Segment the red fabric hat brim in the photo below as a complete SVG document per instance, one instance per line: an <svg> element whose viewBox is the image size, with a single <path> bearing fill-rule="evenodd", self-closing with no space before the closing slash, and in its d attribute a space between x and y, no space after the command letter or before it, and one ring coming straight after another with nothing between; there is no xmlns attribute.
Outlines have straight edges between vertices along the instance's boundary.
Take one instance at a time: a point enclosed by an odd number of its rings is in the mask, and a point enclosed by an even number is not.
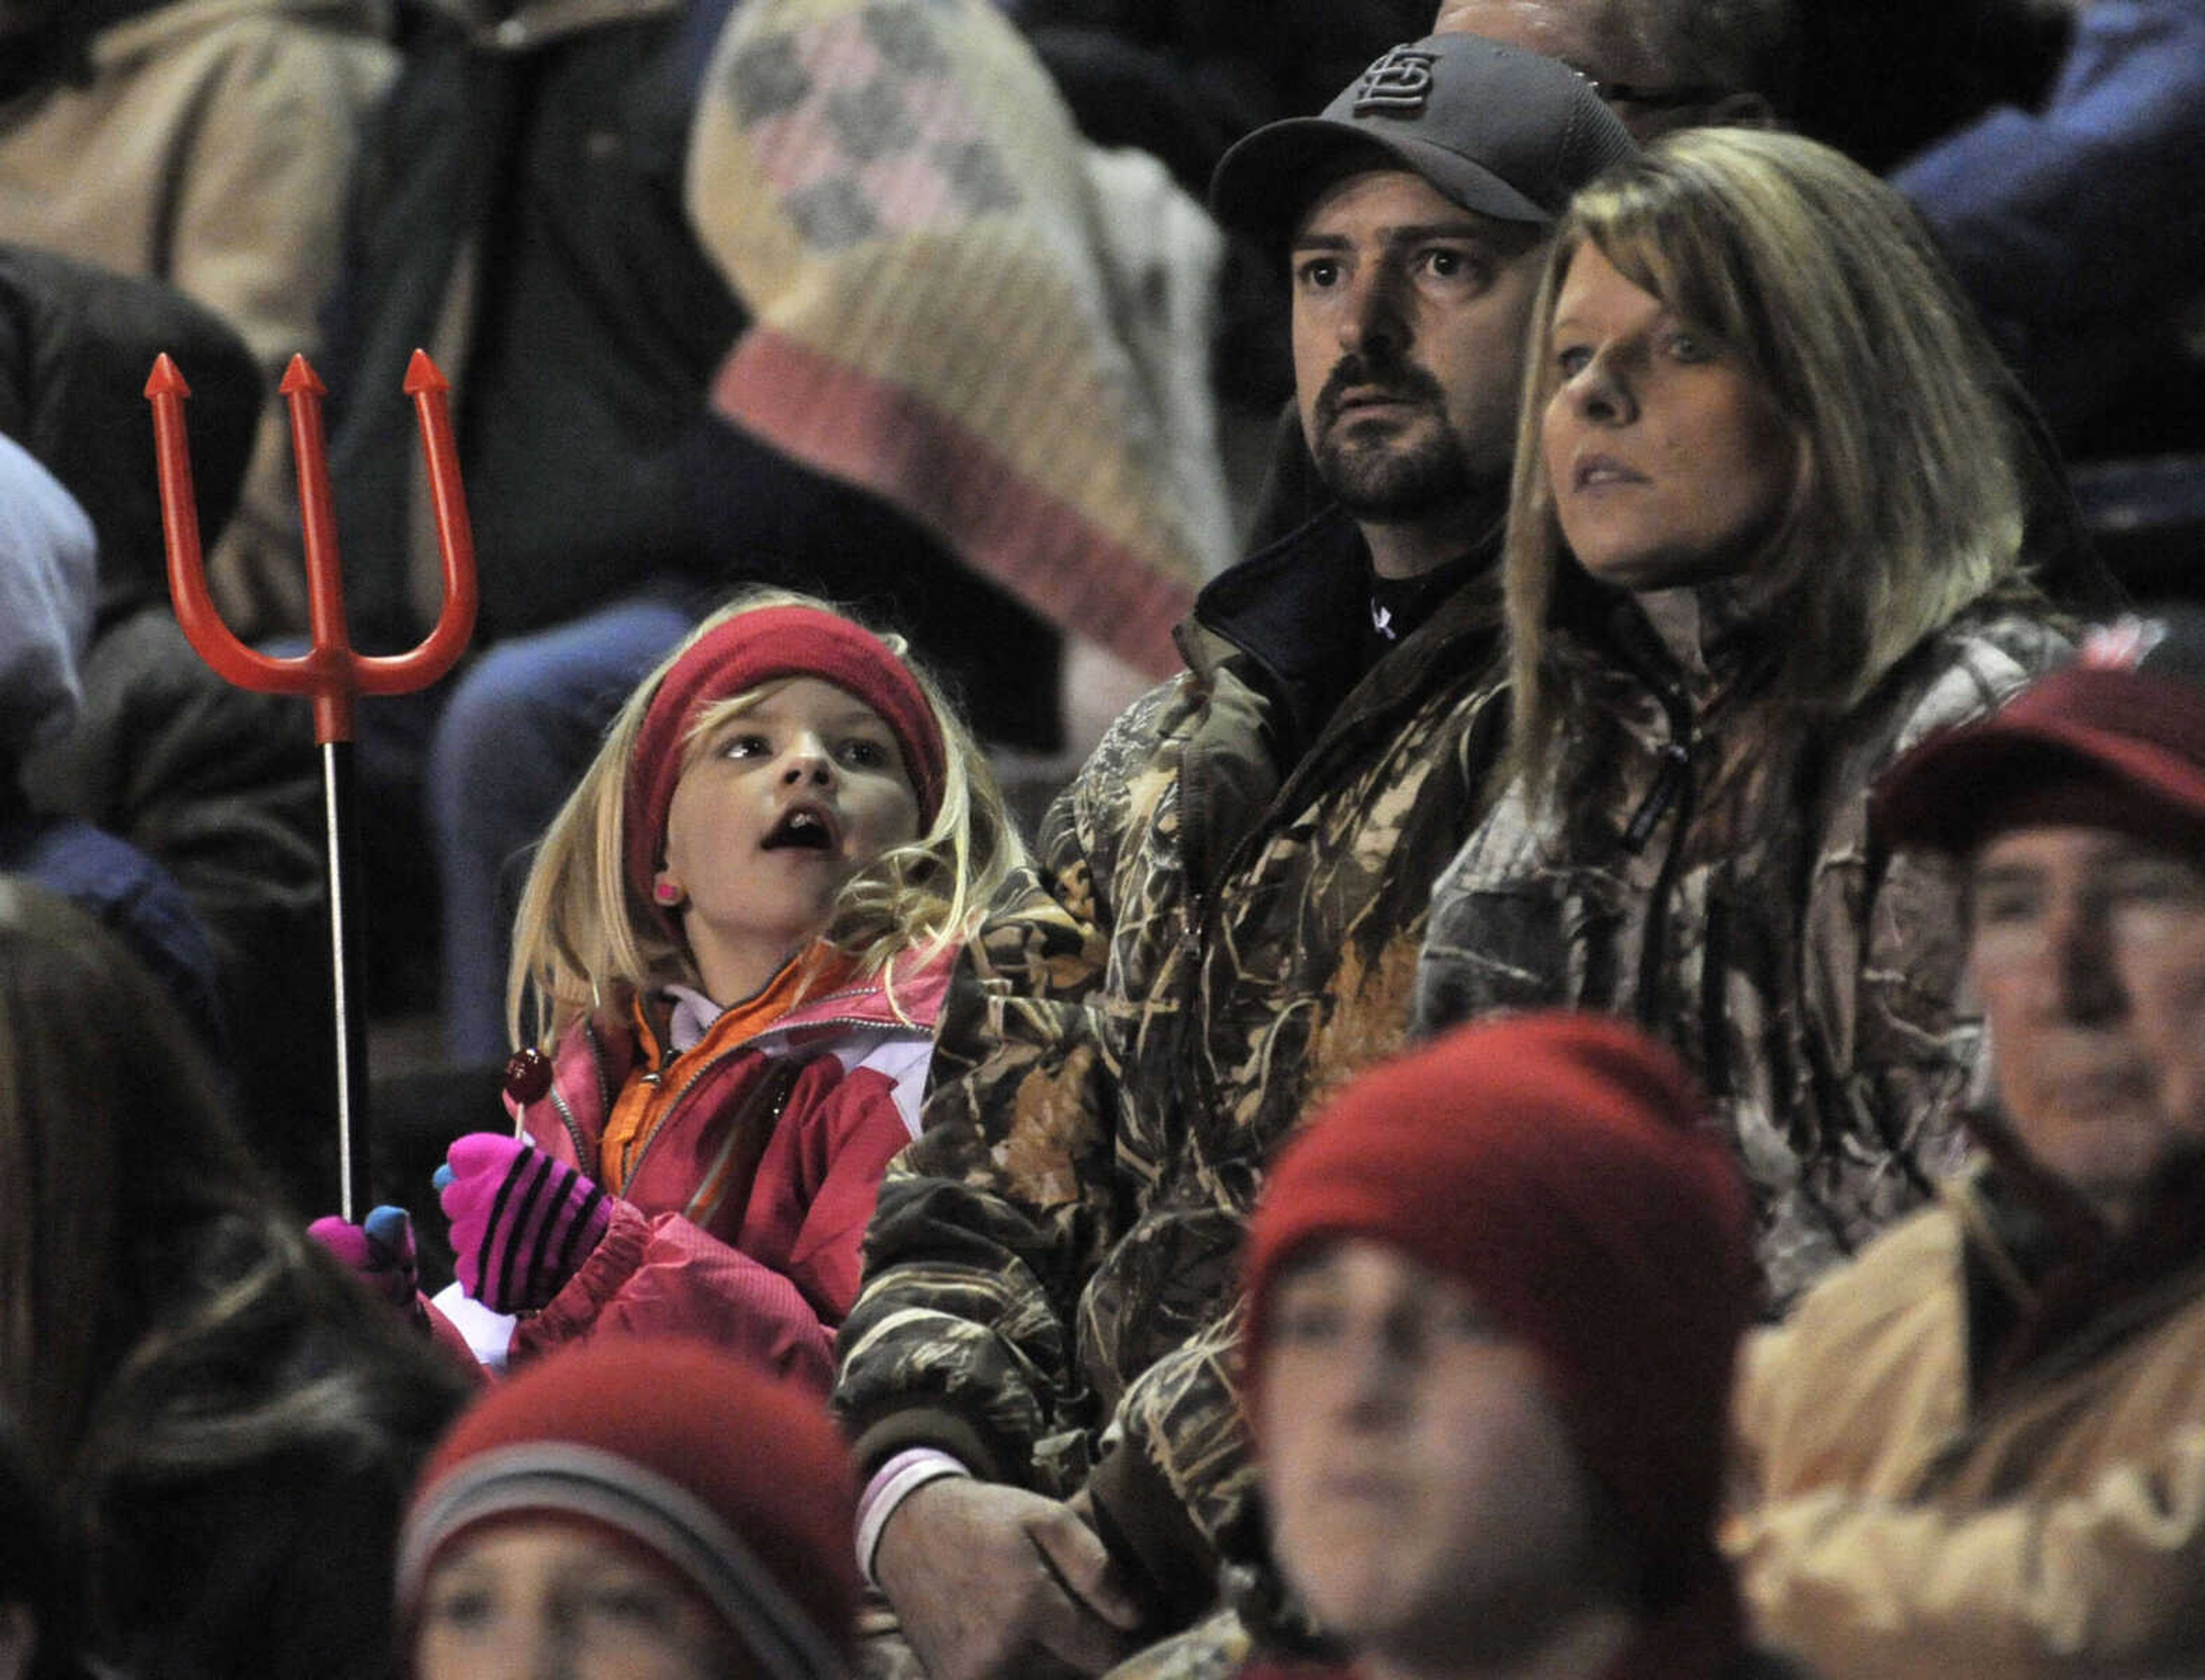
<svg viewBox="0 0 2205 1680"><path fill-rule="evenodd" d="M2097 812L2103 824L2185 850L2205 840L2205 696L2192 683L2131 670L2072 668L2043 679L1991 716L1930 738L1904 756L1879 783L1871 804L1872 831L1886 846L1966 855L1994 834L2030 819L2048 789L2062 782L2101 783L2119 796L2106 798Z"/></svg>

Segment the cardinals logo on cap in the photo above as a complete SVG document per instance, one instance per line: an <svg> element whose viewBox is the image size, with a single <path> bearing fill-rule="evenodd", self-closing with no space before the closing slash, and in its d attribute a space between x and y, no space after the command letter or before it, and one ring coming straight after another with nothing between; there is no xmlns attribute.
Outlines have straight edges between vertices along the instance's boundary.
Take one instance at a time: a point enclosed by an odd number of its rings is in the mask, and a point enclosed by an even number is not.
<svg viewBox="0 0 2205 1680"><path fill-rule="evenodd" d="M1358 116L1371 111L1407 116L1421 115L1434 89L1432 68L1438 54L1398 46L1389 50L1366 69L1352 113Z"/></svg>

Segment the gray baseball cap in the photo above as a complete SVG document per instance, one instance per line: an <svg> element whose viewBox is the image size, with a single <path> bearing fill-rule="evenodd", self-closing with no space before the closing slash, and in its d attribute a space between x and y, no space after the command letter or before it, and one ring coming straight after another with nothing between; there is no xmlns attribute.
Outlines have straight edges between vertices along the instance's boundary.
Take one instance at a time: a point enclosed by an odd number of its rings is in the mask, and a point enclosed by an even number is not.
<svg viewBox="0 0 2205 1680"><path fill-rule="evenodd" d="M1556 219L1574 192L1610 163L1636 152L1633 139L1585 76L1556 60L1479 36L1447 33L1390 48L1317 116L1273 122L1245 136L1221 157L1210 184L1210 205L1220 222L1264 238L1282 240L1291 234L1316 189L1338 176L1362 153L1378 169L1391 162L1416 173L1456 204L1499 220L1544 224Z"/></svg>

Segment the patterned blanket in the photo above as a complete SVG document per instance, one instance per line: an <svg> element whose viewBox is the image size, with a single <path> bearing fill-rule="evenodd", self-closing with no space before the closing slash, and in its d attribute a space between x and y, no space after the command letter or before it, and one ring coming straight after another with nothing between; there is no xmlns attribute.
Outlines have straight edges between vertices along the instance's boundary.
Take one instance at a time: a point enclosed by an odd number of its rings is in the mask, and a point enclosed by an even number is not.
<svg viewBox="0 0 2205 1680"><path fill-rule="evenodd" d="M871 490L935 531L967 560L1053 621L1156 676L1180 668L1169 633L1202 580L1228 561L1233 541L1209 388L1211 310L1221 240L1209 219L1145 153L1103 151L1081 140L1039 61L988 0L746 0L719 40L702 92L686 187L692 219L754 319L717 374L711 399L718 413L806 463Z"/></svg>

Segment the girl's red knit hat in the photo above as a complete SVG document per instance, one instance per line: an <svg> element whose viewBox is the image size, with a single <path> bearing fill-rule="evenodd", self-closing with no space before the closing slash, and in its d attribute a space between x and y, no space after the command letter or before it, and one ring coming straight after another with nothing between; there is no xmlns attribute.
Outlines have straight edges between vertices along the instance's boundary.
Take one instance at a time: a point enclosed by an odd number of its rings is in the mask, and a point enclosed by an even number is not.
<svg viewBox="0 0 2205 1680"><path fill-rule="evenodd" d="M675 661L650 702L630 758L625 787L624 873L633 892L648 900L689 733L701 709L779 679L811 677L829 682L858 698L883 718L896 738L920 808L921 832L930 828L940 810L947 773L943 728L922 686L906 663L881 639L837 613L804 605L783 605L738 613L702 635Z"/></svg>
<svg viewBox="0 0 2205 1680"><path fill-rule="evenodd" d="M423 1471L401 1536L396 1587L401 1632L411 1642L429 1572L449 1545L487 1524L536 1519L600 1528L658 1560L704 1597L764 1673L778 1680L825 1680L845 1674L859 1594L850 1538L854 1524L854 1485L841 1437L819 1402L808 1392L710 1345L676 1339L608 1338L553 1355L486 1391L449 1431Z"/></svg>
<svg viewBox="0 0 2205 1680"><path fill-rule="evenodd" d="M1675 1056L1622 1022L1589 1014L1549 1012L1474 1024L1440 1037L1349 1083L1280 1154L1251 1222L1245 1264L1250 1390L1258 1386L1275 1285L1291 1261L1329 1241L1358 1237L1387 1244L1470 1290L1503 1331L1536 1351L1583 1460L1627 1523L1654 1606L1676 1601L1721 1570L1713 1545L1733 1360L1758 1294L1747 1197L1727 1149L1709 1132L1706 1107Z"/></svg>

